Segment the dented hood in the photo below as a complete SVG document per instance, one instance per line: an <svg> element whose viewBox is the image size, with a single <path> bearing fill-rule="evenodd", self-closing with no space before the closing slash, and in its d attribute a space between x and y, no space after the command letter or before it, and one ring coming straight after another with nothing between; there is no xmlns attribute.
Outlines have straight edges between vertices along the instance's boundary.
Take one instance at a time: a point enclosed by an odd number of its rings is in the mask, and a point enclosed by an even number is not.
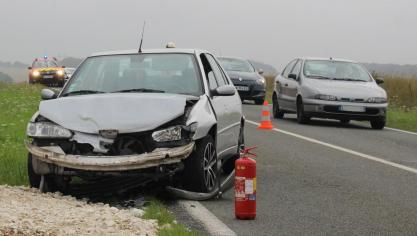
<svg viewBox="0 0 417 236"><path fill-rule="evenodd" d="M121 133L127 133L151 130L184 114L186 100L186 96L171 94L137 93L130 93L128 94L104 94L84 95L68 97L63 97L51 100L43 101L40 103L39 114L52 121L70 130L88 133L98 133L99 130L117 130Z"/></svg>

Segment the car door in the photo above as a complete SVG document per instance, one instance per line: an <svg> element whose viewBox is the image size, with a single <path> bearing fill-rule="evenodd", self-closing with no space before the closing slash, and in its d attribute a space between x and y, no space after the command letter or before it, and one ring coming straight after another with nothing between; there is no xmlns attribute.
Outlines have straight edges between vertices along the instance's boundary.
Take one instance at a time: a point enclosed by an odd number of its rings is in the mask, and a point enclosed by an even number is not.
<svg viewBox="0 0 417 236"><path fill-rule="evenodd" d="M289 81L288 76L294 67L297 61L298 60L293 60L287 65L281 75L279 75L277 81L276 80L277 86L276 84L278 99L279 105L281 109L286 110L292 110L291 107L292 107L291 102L289 90L288 91Z"/></svg>
<svg viewBox="0 0 417 236"><path fill-rule="evenodd" d="M286 93L288 96L289 101L288 108L293 111L296 111L296 100L299 88L300 72L301 72L302 64L302 60L297 60L296 64L295 65L289 74L295 74L297 77L297 79L289 78L287 76L287 80Z"/></svg>
<svg viewBox="0 0 417 236"><path fill-rule="evenodd" d="M228 156L236 153L238 142L238 137L240 129L241 107L241 103L237 93L232 96L210 96L211 103L217 118L217 133L216 144L218 156L220 158ZM210 90L213 90L223 85L232 84L225 75L221 68L213 56L209 54L203 54L202 60L206 59L209 65L206 69L211 71L206 71L206 73Z"/></svg>

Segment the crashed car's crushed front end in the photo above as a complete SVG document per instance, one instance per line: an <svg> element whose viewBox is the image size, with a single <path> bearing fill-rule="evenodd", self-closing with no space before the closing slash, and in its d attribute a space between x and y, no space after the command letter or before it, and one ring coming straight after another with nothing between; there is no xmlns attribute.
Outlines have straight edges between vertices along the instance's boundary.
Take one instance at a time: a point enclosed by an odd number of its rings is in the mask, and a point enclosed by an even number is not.
<svg viewBox="0 0 417 236"><path fill-rule="evenodd" d="M179 96L143 94L116 94L106 95L99 95L85 96L81 99L74 97L63 98L41 102L39 112L35 114L27 128L28 139L25 144L32 157L32 165L36 174L41 175L53 174L60 175L76 175L80 172L116 172L133 171L171 165L179 163L190 155L194 149L195 143L193 137L197 128L197 124L193 123L186 125L188 116L194 104L198 101L198 97L187 98ZM110 108L113 118L109 119L107 112ZM103 109L97 104L106 104L107 109ZM161 104L168 106L161 110Z"/></svg>

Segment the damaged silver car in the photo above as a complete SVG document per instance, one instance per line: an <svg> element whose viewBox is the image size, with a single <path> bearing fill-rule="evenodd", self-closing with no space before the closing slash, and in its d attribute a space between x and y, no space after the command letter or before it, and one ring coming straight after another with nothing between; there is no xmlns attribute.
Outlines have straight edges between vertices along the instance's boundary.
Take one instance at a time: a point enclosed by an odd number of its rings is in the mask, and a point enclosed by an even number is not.
<svg viewBox="0 0 417 236"><path fill-rule="evenodd" d="M86 180L115 175L145 174L154 178L168 176L175 180L173 185L187 190L199 192L211 192L217 188L221 172L233 172L234 161L238 156L240 147L244 141L243 135L244 121L240 99L232 83L214 56L207 51L168 48L157 50L111 52L94 54L86 59L78 68L59 94L45 88L41 94L43 101L27 126L28 172L31 186L40 188L44 191L63 190L71 181L72 177L76 176Z"/></svg>

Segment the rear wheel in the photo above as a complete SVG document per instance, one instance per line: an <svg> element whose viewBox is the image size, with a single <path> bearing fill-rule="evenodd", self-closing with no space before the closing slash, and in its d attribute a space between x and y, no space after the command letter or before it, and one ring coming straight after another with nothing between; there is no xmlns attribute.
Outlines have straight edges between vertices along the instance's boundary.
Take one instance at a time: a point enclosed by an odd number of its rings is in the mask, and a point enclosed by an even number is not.
<svg viewBox="0 0 417 236"><path fill-rule="evenodd" d="M196 148L193 152L185 161L185 167L184 171L183 180L185 187L189 190L199 192L211 192L216 188L218 175L217 166L217 155L214 141L212 137L209 135L202 139L198 141L196 145Z"/></svg>
<svg viewBox="0 0 417 236"><path fill-rule="evenodd" d="M253 101L256 103L254 104L258 105L262 105L264 103L264 99L257 99Z"/></svg>
<svg viewBox="0 0 417 236"><path fill-rule="evenodd" d="M282 119L283 118L285 113L281 110L280 111L278 100L276 96L274 96L273 99L273 114L274 118Z"/></svg>
<svg viewBox="0 0 417 236"><path fill-rule="evenodd" d="M383 118L379 118L371 120L370 123L372 128L374 129L378 129L380 130L384 128L386 123L386 119L384 116Z"/></svg>
<svg viewBox="0 0 417 236"><path fill-rule="evenodd" d="M304 106L302 101L300 97L298 100L297 98L297 122L301 124L306 124L310 121L310 117L306 116L304 110Z"/></svg>

